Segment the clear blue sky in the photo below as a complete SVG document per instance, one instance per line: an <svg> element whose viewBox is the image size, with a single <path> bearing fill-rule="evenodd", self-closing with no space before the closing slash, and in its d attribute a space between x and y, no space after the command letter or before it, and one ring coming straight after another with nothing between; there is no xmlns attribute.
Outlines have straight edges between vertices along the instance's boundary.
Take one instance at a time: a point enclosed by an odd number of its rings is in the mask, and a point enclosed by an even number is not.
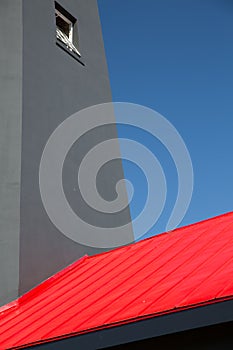
<svg viewBox="0 0 233 350"><path fill-rule="evenodd" d="M113 97L113 101L125 101L144 105L156 110L168 119L177 129L183 138L189 150L193 162L195 181L192 201L188 211L180 226L221 214L233 210L233 34L233 0L98 0ZM176 198L177 184L176 170L169 156L161 146L142 133L121 128L118 136L124 136L131 132L133 137L153 149L163 166L168 181L168 196L165 209L159 221L149 234L153 235L164 230ZM138 189L131 206L132 217L138 213L145 200L145 191L142 184L145 179L139 169L124 161L125 175L135 182Z"/></svg>

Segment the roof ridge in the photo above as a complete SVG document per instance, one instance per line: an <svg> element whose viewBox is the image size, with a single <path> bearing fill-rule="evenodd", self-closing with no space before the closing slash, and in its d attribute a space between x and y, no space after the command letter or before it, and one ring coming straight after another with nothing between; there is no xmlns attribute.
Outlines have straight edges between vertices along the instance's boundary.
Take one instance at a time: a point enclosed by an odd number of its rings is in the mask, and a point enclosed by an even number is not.
<svg viewBox="0 0 233 350"><path fill-rule="evenodd" d="M39 293L40 291L45 289L51 285L51 283L64 275L69 271L75 268L83 262L88 258L88 255L87 254L82 257L56 273L48 278L44 281L39 284L23 295L18 299L19 304L20 304L31 297L32 296Z"/></svg>
<svg viewBox="0 0 233 350"><path fill-rule="evenodd" d="M18 298L14 300L7 304L0 307L0 314L6 313L8 311L18 307L21 304L32 297L41 292L41 290L44 290L52 284L50 283L61 277L69 271L73 269L78 265L80 265L83 261L87 259L88 255L84 255L84 256L77 260L48 278L40 283L40 284L34 287L30 290Z"/></svg>
<svg viewBox="0 0 233 350"><path fill-rule="evenodd" d="M214 216L215 217L210 217L206 219L204 219L200 221L194 222L195 223L185 225L177 228L173 230L167 232L173 232L190 227L196 226L206 222L213 221L222 217L233 215L233 211L229 211L231 212L228 212ZM162 232L161 234L163 234Z"/></svg>
<svg viewBox="0 0 233 350"><path fill-rule="evenodd" d="M213 217L210 217L206 219L182 226L169 231L162 232L154 235L155 236L148 237L139 241L130 243L130 244L123 246L118 247L114 249L97 254L90 256L88 256L88 259L92 259L97 257L98 256L102 256L108 254L109 254L114 251L114 252L128 247L129 248L133 246L141 244L146 241L153 240L157 239L162 236L165 235L177 232L177 231L185 229L191 227L199 225L206 222L213 221L222 217L233 215L233 211L231 211L229 212L217 215Z"/></svg>
<svg viewBox="0 0 233 350"><path fill-rule="evenodd" d="M224 213L210 218L180 227L170 231L166 231L158 234L151 237L146 238L140 241L130 243L129 245L121 246L114 249L91 256L85 255L76 261L73 262L66 267L56 273L40 283L40 284L34 287L23 295L7 304L0 307L0 314L5 313L9 310L18 306L26 300L37 294L42 290L44 290L51 285L51 282L61 277L69 271L73 269L80 264L85 260L89 260L93 259L97 257L101 257L116 251L121 250L129 250L132 246L134 247L137 245L143 244L146 241L155 240L164 235L167 235L188 228L199 225L206 222L213 221L222 217L233 215L233 211Z"/></svg>
<svg viewBox="0 0 233 350"><path fill-rule="evenodd" d="M224 300L233 299L233 285L220 295L219 293L229 280L233 272L233 246L227 242L233 239L233 212L230 212L148 238L133 244L122 247L90 257L85 256L49 278L17 300L8 304L0 309L1 337L0 346L20 348L31 342L47 342L67 335L72 336L74 330L76 334L115 325L127 323L148 317L179 311L208 303L216 303ZM192 295L186 300L187 295ZM199 269L203 263L203 268Z"/></svg>

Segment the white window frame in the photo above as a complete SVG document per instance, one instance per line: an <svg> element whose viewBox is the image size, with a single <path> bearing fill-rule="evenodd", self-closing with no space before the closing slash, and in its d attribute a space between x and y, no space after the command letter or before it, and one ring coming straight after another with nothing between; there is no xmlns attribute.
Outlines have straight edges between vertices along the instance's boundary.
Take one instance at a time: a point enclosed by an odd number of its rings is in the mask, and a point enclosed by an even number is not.
<svg viewBox="0 0 233 350"><path fill-rule="evenodd" d="M74 26L74 22L73 22L70 20L58 10L56 8L55 10L55 14L56 18L59 17L69 25L69 36L68 36L57 26L56 30L56 34L57 38L63 42L69 50L75 53L80 57L82 56L74 44L73 39Z"/></svg>
<svg viewBox="0 0 233 350"><path fill-rule="evenodd" d="M68 39L69 39L72 44L73 42L73 29L74 25L72 21L71 21L67 18L60 12L56 9L55 8L55 13L56 17L59 17L63 19L69 26L69 34Z"/></svg>

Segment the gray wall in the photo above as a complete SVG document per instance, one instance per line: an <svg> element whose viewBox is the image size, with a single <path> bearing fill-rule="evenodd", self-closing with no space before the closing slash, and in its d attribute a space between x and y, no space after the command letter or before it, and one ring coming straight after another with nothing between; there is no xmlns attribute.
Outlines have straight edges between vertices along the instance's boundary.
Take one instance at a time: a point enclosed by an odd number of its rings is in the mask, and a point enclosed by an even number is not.
<svg viewBox="0 0 233 350"><path fill-rule="evenodd" d="M21 148L21 130L22 114L21 112L22 92L22 0L1 0L0 3L0 305L14 299L18 295L19 253L20 196L20 170Z"/></svg>
<svg viewBox="0 0 233 350"><path fill-rule="evenodd" d="M0 305L8 302L22 294L85 254L91 255L102 252L103 249L92 248L72 241L59 231L50 220L43 206L39 189L39 166L43 150L49 137L59 124L72 114L88 106L111 101L111 92L96 0L60 0L59 3L78 20L79 49L82 55L82 64L57 45L55 33L55 8L53 0L0 0L0 7L0 213ZM99 215L84 202L76 185L77 179L76 172L83 157L93 146L106 139L116 137L116 126L100 127L96 132L90 132L74 144L65 161L63 175L64 190L72 208L80 217L94 226L107 227L120 225L130 222L130 215L128 207L116 214ZM102 169L97 178L98 190L107 201L116 198L115 183L124 176L121 161L116 160L109 163ZM133 240L132 229L125 233L128 240ZM115 121L113 112L109 117L109 121ZM125 190L125 200L127 205L127 195ZM117 150L120 157L118 145Z"/></svg>
<svg viewBox="0 0 233 350"><path fill-rule="evenodd" d="M62 234L52 223L46 213L41 201L38 182L39 165L43 149L50 135L61 122L75 112L91 105L111 101L111 93L96 0L60 0L59 4L78 19L79 47L85 67L56 45L55 30L54 1L50 0L23 0L23 115L22 138L22 173L21 198L20 251L20 274L19 293L22 294L40 282L85 254L92 255L103 250L84 246L72 241ZM79 192L74 190L78 165L88 150L103 139L117 136L115 127L101 127L97 133L90 133L74 146L67 157L64 168L64 189L73 209L83 218L94 225L109 227L111 223L122 224L130 221L130 216L128 208L117 215L112 214L99 216L84 203ZM123 176L121 162L115 161L103 171L99 181L99 187L103 189L102 193L108 201L114 198L113 184ZM126 234L133 240L132 231Z"/></svg>

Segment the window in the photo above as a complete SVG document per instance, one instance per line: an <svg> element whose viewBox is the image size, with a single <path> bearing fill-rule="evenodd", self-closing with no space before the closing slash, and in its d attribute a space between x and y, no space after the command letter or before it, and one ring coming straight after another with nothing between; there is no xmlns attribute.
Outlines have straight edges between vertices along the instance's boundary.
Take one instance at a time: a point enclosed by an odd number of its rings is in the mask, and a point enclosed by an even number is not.
<svg viewBox="0 0 233 350"><path fill-rule="evenodd" d="M81 57L81 55L78 50L77 47L78 42L77 37L77 20L65 10L56 2L55 1L55 5L56 27L56 36L58 41L64 45L70 51L76 54L80 57Z"/></svg>
<svg viewBox="0 0 233 350"><path fill-rule="evenodd" d="M56 25L57 29L66 35L71 42L73 42L73 23L59 12L58 10L55 11L56 17Z"/></svg>

